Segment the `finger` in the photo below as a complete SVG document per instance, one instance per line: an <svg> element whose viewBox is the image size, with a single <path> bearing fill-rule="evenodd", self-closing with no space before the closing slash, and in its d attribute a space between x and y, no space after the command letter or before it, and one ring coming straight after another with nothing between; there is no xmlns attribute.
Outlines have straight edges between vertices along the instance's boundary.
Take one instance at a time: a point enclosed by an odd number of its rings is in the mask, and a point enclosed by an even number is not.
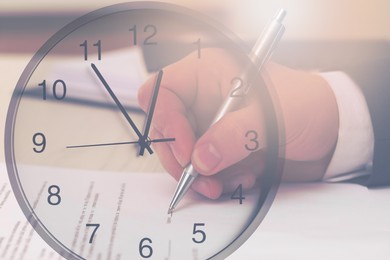
<svg viewBox="0 0 390 260"><path fill-rule="evenodd" d="M165 71L161 84L158 98L157 99L154 117L152 123L152 127L156 129L162 136L164 138L176 138L175 142L170 143L171 151L178 163L183 167L189 163L195 139L196 124L190 121L191 119L191 113L187 110L186 105L190 96L195 95L191 92L197 93L193 86L188 86L189 83L184 84L184 76L193 77L189 74L195 73L189 69L183 70L187 73L173 73L172 68L178 67L171 64ZM154 86L154 81L153 77L143 84L138 93L138 98L141 108L146 111L149 106L150 99ZM178 79L177 82L173 82L174 75ZM190 63L182 66L194 66ZM174 91L170 88L173 83ZM193 82L195 81L188 80L188 82Z"/></svg>
<svg viewBox="0 0 390 260"><path fill-rule="evenodd" d="M218 199L221 195L234 192L239 187L241 187L243 191L250 190L256 184L257 175L253 172L251 168L240 165L240 166L228 168L217 174L212 176L201 176L196 179L192 186L192 189L208 198L213 199Z"/></svg>
<svg viewBox="0 0 390 260"><path fill-rule="evenodd" d="M226 168L244 159L254 151L264 148L266 146L263 126L262 114L258 104L254 103L246 107L226 115L209 129L205 133L196 143L191 159L194 167L200 174L208 176L213 175Z"/></svg>
<svg viewBox="0 0 390 260"><path fill-rule="evenodd" d="M165 87L161 87L157 101L154 117L152 123L152 127L158 131L162 136L162 138L175 138L175 141L170 144L172 152L179 164L183 167L189 163L195 140L195 134L196 128L195 124L191 123L191 115L179 97L173 92ZM139 102L142 107L148 107L147 103L149 98L148 93L151 92L150 81L147 81L138 93Z"/></svg>
<svg viewBox="0 0 390 260"><path fill-rule="evenodd" d="M255 152L250 155L238 163L231 166L223 171L217 175L224 184L224 193L229 193L234 192L241 184L242 190L248 190L252 188L255 184L257 180L261 177L264 171L265 162L264 151L260 150L260 151Z"/></svg>
<svg viewBox="0 0 390 260"><path fill-rule="evenodd" d="M252 188L256 182L257 177L251 168L245 165L239 164L230 167L224 170L216 176L223 184L223 193L229 193L234 192L240 185L243 190L248 190Z"/></svg>
<svg viewBox="0 0 390 260"><path fill-rule="evenodd" d="M192 122L190 113L181 107L182 108L176 108L174 103L175 95L169 91L163 91L162 97L167 103L166 105L162 105L156 113L153 125L153 127L161 133L164 138L175 138L175 142L170 143L170 147L172 152L179 164L183 167L189 164L192 152L196 139L196 125Z"/></svg>
<svg viewBox="0 0 390 260"><path fill-rule="evenodd" d="M167 143L153 143L153 148L157 154L164 169L178 181L180 177L183 169L179 163L177 161L173 154L169 144ZM152 128L151 134L151 138L154 139L159 139L164 137L157 130L153 129Z"/></svg>
<svg viewBox="0 0 390 260"><path fill-rule="evenodd" d="M217 199L222 195L223 191L223 183L215 176L200 176L195 179L195 180L191 186L191 189L194 190L199 193L210 199Z"/></svg>

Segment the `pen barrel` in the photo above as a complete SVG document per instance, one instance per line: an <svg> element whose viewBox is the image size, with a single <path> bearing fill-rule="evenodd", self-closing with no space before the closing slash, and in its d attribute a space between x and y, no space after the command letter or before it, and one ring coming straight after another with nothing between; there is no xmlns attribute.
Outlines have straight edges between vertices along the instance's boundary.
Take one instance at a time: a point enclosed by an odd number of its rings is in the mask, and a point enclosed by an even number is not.
<svg viewBox="0 0 390 260"><path fill-rule="evenodd" d="M248 82L248 76L246 75L242 75L241 77L237 77L231 80L231 89L229 93L229 95L224 101L220 107L211 124L212 125L219 121L220 119L230 112L232 112L238 109L243 104L243 100L249 89L249 86L250 82Z"/></svg>
<svg viewBox="0 0 390 260"><path fill-rule="evenodd" d="M255 67L259 68L259 71L270 57L275 49L277 44L280 40L285 30L285 28L281 22L284 16L282 16L278 19L273 19L268 25L259 38L256 42L249 55ZM285 12L283 9L281 12Z"/></svg>
<svg viewBox="0 0 390 260"><path fill-rule="evenodd" d="M282 8L266 27L249 54L252 63L245 67L241 76L233 79L231 83L232 85L229 95L220 108L211 124L212 125L219 121L223 116L230 112L237 110L242 104L243 97L249 92L251 85L250 78L259 73L272 54L277 44L280 40L285 30L285 28L282 22L287 12Z"/></svg>

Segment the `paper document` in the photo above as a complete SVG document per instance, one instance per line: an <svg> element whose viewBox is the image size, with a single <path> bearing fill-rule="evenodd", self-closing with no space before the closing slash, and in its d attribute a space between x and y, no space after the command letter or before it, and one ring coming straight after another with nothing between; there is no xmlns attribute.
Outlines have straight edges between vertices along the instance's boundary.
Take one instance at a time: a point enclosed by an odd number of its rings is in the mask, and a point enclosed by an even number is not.
<svg viewBox="0 0 390 260"><path fill-rule="evenodd" d="M304 184L282 184L271 208L265 219L256 232L251 236L247 242L227 259L231 260L252 259L265 259L282 260L286 259L299 260L355 259L360 260L366 259L387 260L390 253L390 188L370 190L358 185L350 184L306 183ZM0 162L0 259L5 260L11 259L28 260L36 259L49 260L63 259L46 244L28 223L13 195L7 176L5 164ZM83 197L93 201L100 200L103 204L104 198L95 197L100 189L97 185L89 186ZM95 248L93 252L102 252L106 256L110 245L106 244L101 248ZM167 179L166 193L170 195L170 189L174 187L175 181ZM122 190L120 185L116 193L119 203ZM115 253L115 244L122 238L116 238L115 243L111 245ZM162 202L161 206L165 211L168 204ZM163 244L163 249L168 250L169 244ZM162 189L157 184L150 189ZM123 187L128 191L133 189L129 186ZM79 210L78 219L83 215ZM183 201L184 205L190 201ZM85 218L91 216L83 214ZM111 224L116 219L112 218ZM138 227L142 230L146 227Z"/></svg>
<svg viewBox="0 0 390 260"><path fill-rule="evenodd" d="M47 59L46 64L48 68L44 69L42 78L45 79L47 84L52 84L60 79L66 83L67 89L65 101L108 106L114 105L112 99L104 89L91 68L91 62L83 61L78 57L61 58L61 62L57 62L55 57L51 57ZM101 60L105 62L94 61L115 94L121 102L123 106L129 109L134 108L138 108L137 95L138 88L147 80L150 75L147 71L143 55L141 49L137 47L132 48L116 50L105 53ZM25 94L36 97L42 98L42 86L29 86L26 90Z"/></svg>
<svg viewBox="0 0 390 260"><path fill-rule="evenodd" d="M0 162L0 259L5 260L30 260L34 259L47 260L58 260L63 258L59 256L57 252L50 248L46 243L34 230L22 212L13 194L8 178L5 164Z"/></svg>
<svg viewBox="0 0 390 260"><path fill-rule="evenodd" d="M222 249L245 228L254 211L254 205L258 198L256 189L245 193L245 202L241 205L229 196L215 201L207 199L193 192L189 192L172 216L167 215L167 209L174 189L176 185L176 181L166 173L146 172L138 173L93 171L26 165L18 166L20 180L24 185L24 192L27 196L30 204L42 224L38 224L38 229L45 229L69 249L87 259L133 259L138 254L142 239L146 238L155 242L145 245L152 245L156 255L168 260L183 259L205 259ZM207 241L205 245L193 243L193 238L199 239L202 232L207 232ZM4 240L10 240L7 244L18 246L18 242L8 235L4 235ZM96 238L92 234L94 226L98 226ZM194 223L198 223L196 228L198 236L193 235ZM8 257L11 253L7 250L3 256ZM20 229L13 233L22 233ZM9 193L9 184L5 184L7 188ZM18 207L12 201L13 207Z"/></svg>

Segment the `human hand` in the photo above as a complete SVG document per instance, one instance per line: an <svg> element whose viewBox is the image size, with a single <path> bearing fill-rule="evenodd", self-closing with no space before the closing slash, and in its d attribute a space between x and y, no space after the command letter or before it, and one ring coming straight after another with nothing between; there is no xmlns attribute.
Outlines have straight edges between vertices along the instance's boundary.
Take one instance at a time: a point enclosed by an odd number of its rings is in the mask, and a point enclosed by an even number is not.
<svg viewBox="0 0 390 260"><path fill-rule="evenodd" d="M240 183L244 189L250 189L261 174L263 166L262 156L267 144L262 142L264 135L264 125L261 107L255 94L251 96L244 107L228 114L208 129L210 123L230 91L232 78L241 74L240 66L229 54L219 49L207 49L202 52L201 60L194 53L165 68L159 96L156 106L156 112L152 123L151 138L156 139L175 136L176 142L155 144L154 148L157 153L164 168L178 181L183 170L190 162L200 174L192 186L193 189L210 198L218 198L221 194L233 191ZM336 101L327 83L319 76L305 72L293 70L270 62L263 71L262 75L267 86L275 91L280 109L282 126L285 132L285 137L281 147L285 153L285 180L310 181L320 179L326 168L337 140L338 124L338 114ZM149 105L154 79L150 79L141 88L138 94L140 106L146 111ZM245 148L246 136L249 128L257 133L256 143L258 151L254 153Z"/></svg>

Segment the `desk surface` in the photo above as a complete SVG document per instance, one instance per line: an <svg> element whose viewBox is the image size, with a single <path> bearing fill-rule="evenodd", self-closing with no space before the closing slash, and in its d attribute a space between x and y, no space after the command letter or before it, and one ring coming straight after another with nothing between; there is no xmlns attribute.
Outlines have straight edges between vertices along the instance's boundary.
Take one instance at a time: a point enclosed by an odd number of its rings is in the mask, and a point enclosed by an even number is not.
<svg viewBox="0 0 390 260"><path fill-rule="evenodd" d="M388 199L390 195L390 188L374 190L370 190L354 184L336 184L319 183L315 184L283 184L280 189L272 206L264 221L258 230L231 259L240 259L240 250L246 259L271 259L278 260L291 259L295 260L312 259L322 260L335 259L388 259L390 254L390 203Z"/></svg>
<svg viewBox="0 0 390 260"><path fill-rule="evenodd" d="M269 213L257 232L236 252L228 259L380 259L387 260L390 253L390 203L388 199L390 195L390 189L368 190L360 186L349 184L286 184L282 186ZM30 59L30 55L6 54L0 54L0 69L2 76L0 83L0 122L4 125L7 108L13 89L22 71ZM0 220L20 221L24 218L17 206L11 214L1 215ZM44 247L43 242L35 234L34 243ZM4 149L0 150L0 161L4 163ZM0 134L3 143L4 127L0 127ZM0 185L5 178L3 173L0 179ZM7 203L15 203L12 196ZM0 243L0 250L5 245ZM0 232L0 241L3 236ZM5 213L0 210L0 215Z"/></svg>
<svg viewBox="0 0 390 260"><path fill-rule="evenodd" d="M287 259L312 260L345 259L364 260L368 259L387 260L390 254L390 203L388 199L390 195L390 189L369 190L363 187L352 184L338 184L319 183L315 184L283 184L280 189L268 214L258 229L245 244L230 256L228 260L255 259L264 259L283 260ZM23 229L26 221L14 197L9 195L11 191L6 177L5 163L0 163L0 255L4 259L10 259L12 251L21 256L21 248L26 247L23 259L59 259L57 255L50 249L36 233L32 232L32 227L28 225ZM17 243L16 237L20 237L25 242ZM11 234L15 234L15 239L10 239Z"/></svg>

